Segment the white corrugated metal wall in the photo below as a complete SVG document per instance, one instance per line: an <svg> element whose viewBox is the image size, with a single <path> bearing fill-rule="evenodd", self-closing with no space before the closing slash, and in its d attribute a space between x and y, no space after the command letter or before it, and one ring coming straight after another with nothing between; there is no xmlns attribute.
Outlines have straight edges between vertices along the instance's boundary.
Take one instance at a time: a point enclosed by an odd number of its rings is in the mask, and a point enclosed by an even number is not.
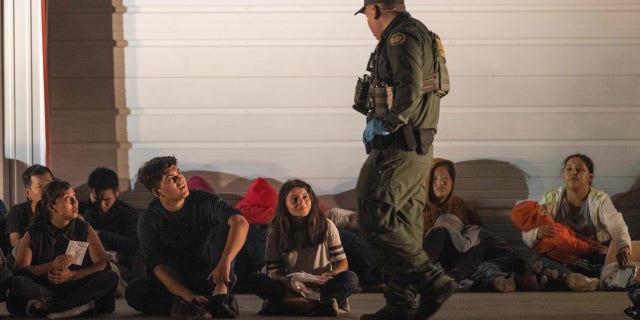
<svg viewBox="0 0 640 320"><path fill-rule="evenodd" d="M292 177L307 179L321 193L336 193L353 187L365 156L360 140L364 119L351 109L354 79L364 72L365 63L376 42L368 30L364 16L352 16L362 1L332 0L316 1L304 0L123 0L123 36L128 44L124 51L128 141L130 177L134 178L137 167L152 156L176 154L184 170L213 170L249 177L263 176L283 180ZM640 117L640 4L636 1L589 0L437 1L406 0L409 11L442 37L448 57L453 92L443 100L441 116L434 155L455 160L491 159L507 161L527 172L530 197L537 198L542 191L559 185L560 160L572 152L588 153L596 161L596 186L612 194L627 190L640 174L640 130L637 124Z"/></svg>

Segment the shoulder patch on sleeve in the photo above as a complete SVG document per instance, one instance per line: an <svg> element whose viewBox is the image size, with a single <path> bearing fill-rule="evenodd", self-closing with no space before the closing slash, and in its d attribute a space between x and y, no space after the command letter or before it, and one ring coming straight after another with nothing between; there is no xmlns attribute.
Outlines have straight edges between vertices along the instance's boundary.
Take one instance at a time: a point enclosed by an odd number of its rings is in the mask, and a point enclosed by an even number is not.
<svg viewBox="0 0 640 320"><path fill-rule="evenodd" d="M389 44L393 46L399 45L405 42L406 40L406 36L402 33L394 33L389 39Z"/></svg>
<svg viewBox="0 0 640 320"><path fill-rule="evenodd" d="M436 42L440 57L446 58L446 54L443 46L441 41L439 37L437 39L436 37Z"/></svg>

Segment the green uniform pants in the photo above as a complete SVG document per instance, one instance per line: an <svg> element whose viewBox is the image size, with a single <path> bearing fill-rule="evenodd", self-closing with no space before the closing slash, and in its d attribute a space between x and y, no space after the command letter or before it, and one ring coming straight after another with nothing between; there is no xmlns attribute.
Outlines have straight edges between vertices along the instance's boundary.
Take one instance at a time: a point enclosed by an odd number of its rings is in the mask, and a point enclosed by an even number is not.
<svg viewBox="0 0 640 320"><path fill-rule="evenodd" d="M419 155L413 151L404 151L397 149L372 150L361 169L356 189L359 208L359 223L378 260L389 280L384 294L388 307L392 309L417 309L417 294L425 289L434 279L443 274L442 270L432 264L422 246L423 240L423 218L422 213L425 205L426 197L424 182L432 162L432 147L427 155Z"/></svg>

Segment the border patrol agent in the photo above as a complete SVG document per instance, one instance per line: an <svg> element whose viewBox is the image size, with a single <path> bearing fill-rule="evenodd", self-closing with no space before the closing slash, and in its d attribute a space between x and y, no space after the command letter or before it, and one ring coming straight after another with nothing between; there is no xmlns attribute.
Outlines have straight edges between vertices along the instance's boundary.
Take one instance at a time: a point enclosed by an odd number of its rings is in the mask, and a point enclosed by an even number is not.
<svg viewBox="0 0 640 320"><path fill-rule="evenodd" d="M455 282L445 274L441 268L431 263L422 246L423 209L426 201L424 181L432 162L432 144L439 116L440 98L449 92L449 83L443 47L438 36L405 11L404 0L364 0L364 6L355 14L364 13L371 31L379 41L369 60L367 68L368 73L357 80L354 109L367 116L367 123L363 136L368 157L361 169L356 189L358 197L360 226L389 279L385 292L386 305L376 313L363 315L361 319L369 320L384 319L425 319L430 317L455 290Z"/></svg>

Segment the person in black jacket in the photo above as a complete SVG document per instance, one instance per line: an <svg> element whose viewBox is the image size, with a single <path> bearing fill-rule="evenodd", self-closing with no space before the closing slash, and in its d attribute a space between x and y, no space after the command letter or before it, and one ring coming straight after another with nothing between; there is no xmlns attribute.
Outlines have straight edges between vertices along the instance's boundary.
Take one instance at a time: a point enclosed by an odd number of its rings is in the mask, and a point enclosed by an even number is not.
<svg viewBox="0 0 640 320"><path fill-rule="evenodd" d="M89 200L80 204L80 213L84 218L94 229L98 235L106 251L112 269L120 274L120 283L117 294L123 296L126 282L143 274L144 267L139 249L139 244L137 235L138 213L133 207L118 199L119 195L119 180L117 174L108 168L98 167L88 176L88 185L90 189Z"/></svg>
<svg viewBox="0 0 640 320"><path fill-rule="evenodd" d="M146 314L169 314L173 317L188 318L234 318L238 316L237 302L232 294L233 280L233 261L245 242L249 224L238 209L233 208L216 195L205 191L196 190L190 191L184 176L177 166L177 159L172 156L154 158L148 161L139 169L137 178L155 197L146 211L141 214L138 227L138 234L147 274L130 282L126 290L126 300L131 307Z"/></svg>
<svg viewBox="0 0 640 320"><path fill-rule="evenodd" d="M8 262L12 267L18 245L27 227L32 223L37 211L37 204L40 200L42 195L42 190L46 184L53 180L54 176L50 169L39 164L35 164L26 169L22 175L22 179L25 189L25 193L28 201L12 206L7 216L6 233L9 237L12 252L7 254Z"/></svg>

